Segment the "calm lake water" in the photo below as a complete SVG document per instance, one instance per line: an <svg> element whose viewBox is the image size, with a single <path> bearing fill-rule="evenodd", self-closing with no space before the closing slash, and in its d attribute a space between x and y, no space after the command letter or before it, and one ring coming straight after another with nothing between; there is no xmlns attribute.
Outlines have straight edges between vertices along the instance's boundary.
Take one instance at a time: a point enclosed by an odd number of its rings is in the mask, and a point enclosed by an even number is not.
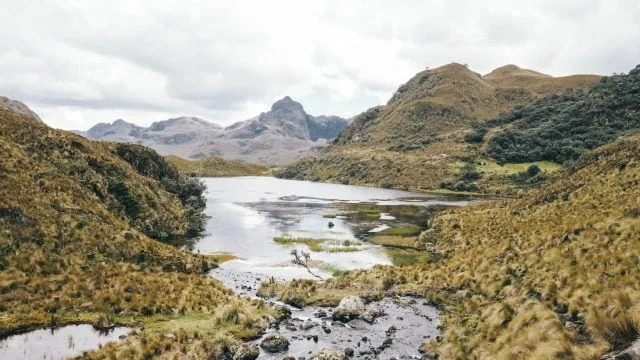
<svg viewBox="0 0 640 360"><path fill-rule="evenodd" d="M41 329L22 334L14 335L0 341L0 359L23 360L39 359L48 360L66 359L67 358L81 355L85 351L92 350L111 341L118 341L121 335L125 335L132 329L125 327L118 327L105 331L101 331L95 330L91 325L83 324L81 325L71 325L53 329Z"/></svg>
<svg viewBox="0 0 640 360"><path fill-rule="evenodd" d="M234 178L202 178L207 186L207 214L212 217L207 221L206 236L195 244L194 250L204 254L228 252L240 258L222 264L224 270L249 272L286 278L302 278L311 276L305 270L290 263L290 251L296 249L310 252L306 244L279 244L274 241L274 237L285 236L300 238L329 239L328 244L339 245L346 240L355 241L357 232L364 225L354 223L345 217L327 218L322 215L340 214L346 207L357 204L367 204L373 207L408 206L428 207L437 205L460 206L468 204L469 199L453 196L409 192L389 189L279 179L268 177L238 177ZM391 259L383 247L363 242L359 247L360 251L350 252L310 251L311 257L314 262L315 270L326 275L337 269L346 270L371 267L377 264L391 264ZM383 213L364 224L374 231L385 230L397 220L388 213Z"/></svg>

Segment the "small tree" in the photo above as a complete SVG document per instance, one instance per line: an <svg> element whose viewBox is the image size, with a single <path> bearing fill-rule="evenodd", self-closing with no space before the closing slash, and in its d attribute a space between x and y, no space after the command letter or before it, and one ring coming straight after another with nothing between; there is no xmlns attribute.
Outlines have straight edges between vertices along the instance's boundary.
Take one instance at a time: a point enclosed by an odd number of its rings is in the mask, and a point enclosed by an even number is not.
<svg viewBox="0 0 640 360"><path fill-rule="evenodd" d="M310 263L310 254L306 252L302 251L299 252L295 249L293 249L290 254L291 254L293 258L292 258L291 262L296 265L298 265L304 267L309 273L315 277L321 279L319 280L323 280L324 279L320 276L311 271L309 261Z"/></svg>

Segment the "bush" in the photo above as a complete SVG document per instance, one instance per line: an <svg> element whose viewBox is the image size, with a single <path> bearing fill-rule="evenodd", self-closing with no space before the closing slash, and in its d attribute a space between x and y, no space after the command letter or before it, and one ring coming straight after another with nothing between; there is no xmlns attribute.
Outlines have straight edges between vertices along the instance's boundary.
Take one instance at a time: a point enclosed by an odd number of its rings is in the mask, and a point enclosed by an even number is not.
<svg viewBox="0 0 640 360"><path fill-rule="evenodd" d="M605 78L588 92L568 92L564 94L547 96L526 107L511 111L494 120L487 122L487 126L494 127L510 124L509 129L498 133L488 141L486 153L501 163L514 162L518 163L545 160L561 163L578 158L585 150L594 149L630 132L640 130L640 81L639 66L627 75L618 75Z"/></svg>

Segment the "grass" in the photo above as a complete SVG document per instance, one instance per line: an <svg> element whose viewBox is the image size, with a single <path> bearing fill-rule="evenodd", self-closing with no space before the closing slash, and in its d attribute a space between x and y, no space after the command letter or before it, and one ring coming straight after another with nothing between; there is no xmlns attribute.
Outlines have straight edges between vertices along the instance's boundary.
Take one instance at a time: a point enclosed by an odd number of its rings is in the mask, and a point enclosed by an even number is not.
<svg viewBox="0 0 640 360"><path fill-rule="evenodd" d="M414 237L419 235L421 231L420 227L408 225L410 226L394 227L378 232L377 235L399 236L400 237Z"/></svg>
<svg viewBox="0 0 640 360"><path fill-rule="evenodd" d="M338 216L335 214L325 214L324 213L323 218L335 218Z"/></svg>
<svg viewBox="0 0 640 360"><path fill-rule="evenodd" d="M362 249L358 247L361 243L357 241L349 240L340 240L319 238L309 238L292 237L284 235L273 238L274 242L285 245L296 244L306 244L310 251L316 252L325 251L330 253L351 252L361 251Z"/></svg>
<svg viewBox="0 0 640 360"><path fill-rule="evenodd" d="M418 248L420 245L416 236L410 236L388 235L380 235L376 234L369 237L368 241L375 244L388 247L411 248Z"/></svg>
<svg viewBox="0 0 640 360"><path fill-rule="evenodd" d="M312 251L316 252L323 251L322 244L329 239L305 238L283 236L273 237L274 242L285 245L296 244L304 244Z"/></svg>
<svg viewBox="0 0 640 360"><path fill-rule="evenodd" d="M229 252L217 252L219 253L215 253L208 255L208 256L212 258L218 263L223 263L227 261L238 259L239 258L235 255Z"/></svg>

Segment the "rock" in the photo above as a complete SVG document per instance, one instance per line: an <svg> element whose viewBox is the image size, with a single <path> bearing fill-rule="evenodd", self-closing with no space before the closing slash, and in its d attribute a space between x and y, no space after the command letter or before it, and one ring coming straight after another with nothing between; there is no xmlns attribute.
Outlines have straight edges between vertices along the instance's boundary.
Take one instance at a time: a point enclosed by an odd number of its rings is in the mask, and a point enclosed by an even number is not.
<svg viewBox="0 0 640 360"><path fill-rule="evenodd" d="M257 345L253 345L242 343L236 350L233 356L233 360L256 360L259 355L259 349Z"/></svg>
<svg viewBox="0 0 640 360"><path fill-rule="evenodd" d="M124 335L120 335L118 338L121 340L123 340L127 338L129 336L122 334Z"/></svg>
<svg viewBox="0 0 640 360"><path fill-rule="evenodd" d="M304 330L308 330L316 326L317 326L317 324L311 321L307 320L301 325L301 329Z"/></svg>
<svg viewBox="0 0 640 360"><path fill-rule="evenodd" d="M271 334L265 336L260 343L260 347L266 351L272 353L282 352L288 349L290 344L288 340L283 336L279 334L275 333Z"/></svg>
<svg viewBox="0 0 640 360"><path fill-rule="evenodd" d="M387 337L389 337L393 335L397 330L396 326L392 325L385 331Z"/></svg>
<svg viewBox="0 0 640 360"><path fill-rule="evenodd" d="M169 334L164 334L164 338L171 340L177 339L175 338L177 337L173 334L167 333Z"/></svg>
<svg viewBox="0 0 640 360"><path fill-rule="evenodd" d="M366 321L367 323L372 324L375 320L377 318L386 314L384 312L381 308L371 308L366 310L362 316L362 320Z"/></svg>
<svg viewBox="0 0 640 360"><path fill-rule="evenodd" d="M602 359L605 360L640 360L640 339L632 343L627 349L605 355Z"/></svg>
<svg viewBox="0 0 640 360"><path fill-rule="evenodd" d="M353 351L355 350L349 347L348 347L344 349L345 355L347 355L349 357L353 357L355 352Z"/></svg>
<svg viewBox="0 0 640 360"><path fill-rule="evenodd" d="M327 315L326 311L322 310L319 310L314 313L314 315L315 317L320 318L326 318L327 316Z"/></svg>
<svg viewBox="0 0 640 360"><path fill-rule="evenodd" d="M436 360L438 359L438 355L436 353L429 351L427 351L423 353L422 354L421 360Z"/></svg>
<svg viewBox="0 0 640 360"><path fill-rule="evenodd" d="M347 322L353 319L359 318L364 315L365 309L365 305L363 301L360 297L354 296L347 296L341 300L338 306L332 314L332 319L340 321Z"/></svg>
<svg viewBox="0 0 640 360"><path fill-rule="evenodd" d="M346 360L347 358L344 351L339 349L326 349L314 354L309 357L309 360Z"/></svg>
<svg viewBox="0 0 640 360"><path fill-rule="evenodd" d="M282 359L283 360L295 360L297 359L293 356L287 356Z"/></svg>

